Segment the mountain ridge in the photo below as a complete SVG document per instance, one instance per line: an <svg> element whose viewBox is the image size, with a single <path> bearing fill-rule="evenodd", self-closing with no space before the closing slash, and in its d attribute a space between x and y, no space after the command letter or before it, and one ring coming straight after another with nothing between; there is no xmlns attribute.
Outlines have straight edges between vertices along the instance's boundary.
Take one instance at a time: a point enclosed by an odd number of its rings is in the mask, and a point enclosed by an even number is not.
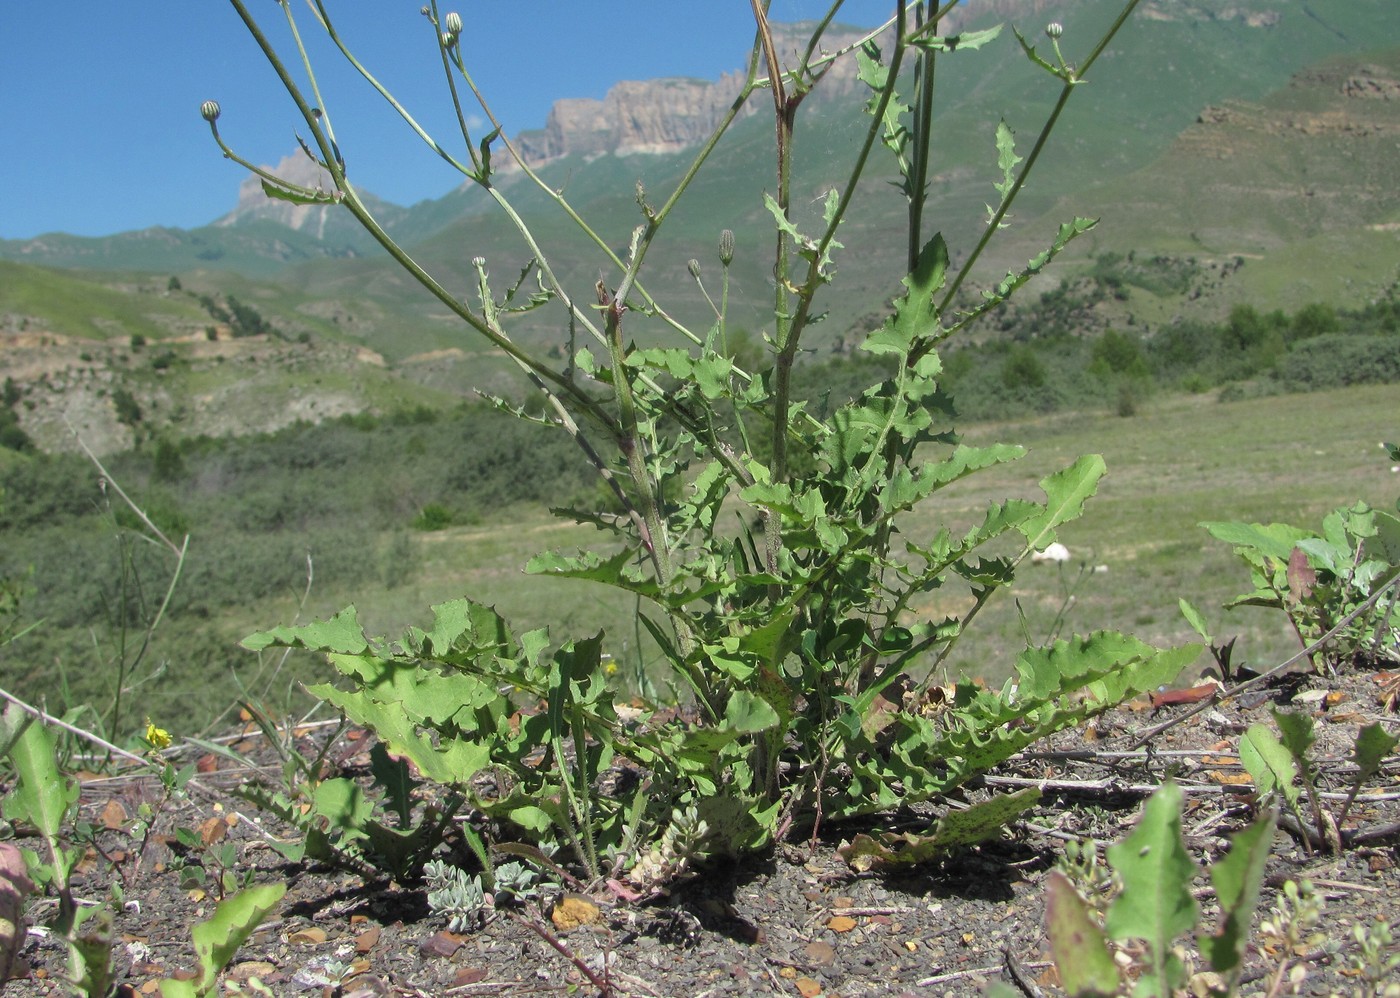
<svg viewBox="0 0 1400 998"><path fill-rule="evenodd" d="M1108 54L1090 82L1021 200L1003 249L967 286L971 289L1034 256L1056 224L1076 215L1103 216L1101 224L1060 261L1051 282L1089 264L1084 257L1107 252L1174 255L1222 267L1194 301L1110 301L1104 322L1137 321L1137 332L1183 314L1217 319L1235 301L1292 309L1314 300L1353 301L1400 279L1400 216L1400 166L1387 156L1400 126L1400 24L1380 21L1367 39L1385 46L1323 54L1279 78L1277 53L1313 40L1351 38L1382 3L1364 0L1339 12L1329 29L1310 27L1301 1L1144 0L1142 23ZM82 336L106 343L139 400L157 401L152 420L175 417L168 383L184 376L257 378L290 389L285 371L204 360L177 338L216 323L198 302L251 304L287 338L329 347L295 354L302 394L324 397L310 413L338 413L348 369L336 345L372 351L385 360L374 382L356 382L368 408L463 396L472 388L509 391L508 364L463 336L460 325L351 225L336 229L309 212L257 218L259 188L245 182L244 203L210 226L190 231L158 229L66 244L69 260L87 270L8 272L0 283L0 355L7 331ZM735 124L648 256L645 285L681 321L703 331L708 308L687 270L693 258L710 278L719 229L734 229L737 250L731 271L731 328L760 339L771 310L769 238L761 196L771 182L771 108L761 93L751 116ZM667 192L691 162L688 148L626 154L572 150L540 163L545 192L517 173L497 176L552 257L564 286L589 291L600 274L597 253L550 201L555 188L621 253L637 217L636 188ZM1009 120L1023 155L1030 142L1040 84L1012 40L973 78L941 77L951 134L977 140L940 148L929 211L956 254L984 218L995 172L989 121ZM510 226L480 191L460 188L409 208L383 207L395 235L456 294L475 287L472 257L487 259L494 283L508 282L528 260ZM812 332L815 350L834 349L881 315L901 272L900 248L876 244L869 253L835 255L840 293L825 301L830 317ZM801 121L794 204L799 212L817 212L866 128L857 100L846 100L845 114L817 113ZM885 164L868 181L874 204L850 216L847 230L880 231L896 225L903 206ZM547 308L510 319L512 336L538 350L563 350L569 343L557 313ZM258 419L278 410L269 393L259 405L227 410L230 431L253 432ZM1033 9L1036 17L1058 17L1064 0L999 0L985 10ZM134 376L163 349L191 362ZM49 290L21 301L13 287L45 282ZM99 392L103 384L68 378L65 390ZM628 332L648 343L646 316L636 315ZM644 147L651 123L641 122L628 140ZM138 337L161 345L139 353L124 342ZM167 293L171 274L184 278L184 294ZM1134 86L1094 87L1098 79L1131 81ZM1084 3L1082 13L1099 16L1109 5ZM36 263L9 243L0 252ZM49 372L49 385L61 383L62 365ZM61 445L64 434L48 434L44 446ZM219 425L217 411L199 426Z"/></svg>
<svg viewBox="0 0 1400 998"><path fill-rule="evenodd" d="M61 266L181 270L192 266L234 269L244 273L274 273L292 264L319 259L351 258L375 251L372 241L345 213L332 207L296 206L259 198L261 190L252 176L242 179L234 207L194 230L158 227L94 238L52 233L27 240L0 240L0 257ZM719 71L715 81L672 78L648 81L619 81L602 100L563 97L553 104L544 128L522 131L514 141L531 166L608 156L661 156L685 152L707 134L741 80L732 69ZM1328 44L1315 45L1319 58L1331 49L1356 47L1357 23L1365 23L1365 10L1382 11L1376 0L1358 0L1346 10L1328 12L1328 22L1300 0L1145 0L1135 16L1142 23L1187 25L1197 34L1203 26L1217 31L1234 24L1259 37L1280 33L1301 38L1309 27L1321 31ZM386 228L398 238L422 239L441 229L457 210L459 189L408 207L371 199ZM986 0L970 11L948 15L944 29L946 35L999 19L1017 20L1078 14L1071 0ZM841 60L816 93L856 86L854 59ZM291 170L291 178L315 175L316 167L302 154L292 153L272 170ZM833 25L824 41L826 50L840 49L867 30ZM778 25L781 45L792 49L801 25ZM499 176L506 180L516 167L502 150L496 157ZM1387 33L1375 24L1368 41L1383 41ZM764 101L753 101L744 115L758 113ZM1183 78L1188 89L1198 82Z"/></svg>

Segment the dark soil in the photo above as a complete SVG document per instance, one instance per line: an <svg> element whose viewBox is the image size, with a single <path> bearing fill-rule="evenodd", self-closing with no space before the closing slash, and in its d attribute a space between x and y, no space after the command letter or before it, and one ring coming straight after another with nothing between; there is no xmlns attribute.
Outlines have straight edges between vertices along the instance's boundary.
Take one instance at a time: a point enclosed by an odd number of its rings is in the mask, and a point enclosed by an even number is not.
<svg viewBox="0 0 1400 998"><path fill-rule="evenodd" d="M225 987L257 976L274 995L596 995L599 981L618 996L827 995L975 995L997 978L1030 995L1062 993L1048 957L1043 921L1045 880L1068 840L1087 836L1103 848L1131 830L1146 792L1171 772L1187 793L1183 826L1189 851L1205 867L1222 854L1227 837L1255 816L1250 787L1234 752L1247 725L1268 719L1272 704L1302 705L1317 717L1316 759L1326 804L1335 814L1348 787L1347 761L1357 729L1378 719L1394 732L1400 725L1385 702L1387 674L1362 668L1333 679L1285 675L1265 692L1210 705L1134 747L1153 726L1185 715L1193 707L1132 704L1026 753L966 791L968 801L1032 781L1045 785L1040 807L996 841L937 863L889 872L855 873L836 851L842 841L870 827L823 826L816 840L795 842L739 863L712 863L660 899L628 904L605 890L499 913L477 931L453 934L429 908L424 889L311 865L287 865L266 841L286 833L227 791L260 774L220 758L188 796L161 804L143 850L137 835L141 804L161 801L160 785L148 776L93 777L83 784L83 817L102 830L75 886L80 899L100 901L116 878L124 881L125 907L117 918L112 960L125 994L158 994L158 980L195 966L189 928L212 913L219 891L181 885L182 852L172 830L185 827L238 844L236 871L259 883L286 882L287 896L240 951L225 976ZM1345 824L1341 854L1281 829L1259 908L1268 910L1285 879L1309 878L1325 899L1324 943L1311 946L1297 991L1285 982L1274 994L1351 995L1360 982L1346 972L1352 922L1383 918L1400 928L1400 762L1394 755L1361 792ZM51 897L30 904L31 932L22 952L30 975L9 985L8 995L64 994L65 947L41 929L57 905ZM1244 994L1266 994L1282 955L1254 934ZM229 739L252 767L270 766L274 756L258 736ZM927 812L886 816L878 827L925 828L947 803ZM347 740L338 765L353 771L364 765L368 738ZM1214 924L1214 896L1204 875L1195 884L1206 924ZM557 927L568 911L597 921L572 928ZM324 733L307 731L304 748ZM200 857L185 852L186 869Z"/></svg>

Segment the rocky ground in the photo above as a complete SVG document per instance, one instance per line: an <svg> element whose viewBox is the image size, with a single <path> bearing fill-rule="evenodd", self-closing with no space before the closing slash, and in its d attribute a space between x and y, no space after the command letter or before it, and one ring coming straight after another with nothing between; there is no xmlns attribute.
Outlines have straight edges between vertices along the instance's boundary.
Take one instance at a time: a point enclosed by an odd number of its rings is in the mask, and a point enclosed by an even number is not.
<svg viewBox="0 0 1400 998"><path fill-rule="evenodd" d="M286 883L285 898L236 955L221 984L228 994L258 978L272 995L370 996L611 994L621 996L826 995L977 995L998 979L1027 996L1061 994L1044 930L1045 882L1071 840L1089 839L1101 850L1131 830L1146 794L1170 773L1185 791L1184 838L1195 862L1208 867L1256 810L1237 751L1241 733L1280 704L1315 715L1318 740L1313 749L1324 810L1339 813L1350 783L1348 760L1357 730L1376 721L1400 734L1394 707L1396 677L1372 667L1335 676L1287 675L1220 703L1133 703L1022 755L968 791L968 799L1033 783L1043 786L1042 805L993 842L933 864L857 873L837 850L862 827L827 825L814 841L795 842L741 862L712 863L660 899L630 904L608 890L560 889L543 902L500 913L475 930L454 932L430 909L424 888L283 860L267 843L282 830L230 792L245 780L276 778L272 755L260 737L245 732L226 740L245 764L206 755L195 792L157 806L153 835L140 844L142 806L160 802L160 786L147 775L95 776L85 781L81 805L102 849L84 860L77 885L80 898L96 900L120 882L125 904L116 921L112 958L122 995L158 994L159 980L195 966L189 928L212 913L218 894L211 855L180 846L177 828L213 843L236 843L234 873L257 883ZM1393 754L1356 799L1338 836L1308 842L1298 828L1278 832L1259 908L1267 912L1287 879L1309 879L1326 905L1314 938L1290 954L1254 927L1242 995L1380 995L1351 971L1352 925L1382 919L1400 926L1400 759ZM42 929L56 902L42 898L30 908L31 931L21 953L29 973L6 993L25 996L63 994L65 949ZM343 770L363 772L369 738L352 734L335 754ZM879 827L918 830L934 814L910 812L881 819ZM1216 912L1210 881L1202 874L1193 885L1207 925ZM211 866L204 885L192 884L190 866ZM323 733L302 732L304 750Z"/></svg>

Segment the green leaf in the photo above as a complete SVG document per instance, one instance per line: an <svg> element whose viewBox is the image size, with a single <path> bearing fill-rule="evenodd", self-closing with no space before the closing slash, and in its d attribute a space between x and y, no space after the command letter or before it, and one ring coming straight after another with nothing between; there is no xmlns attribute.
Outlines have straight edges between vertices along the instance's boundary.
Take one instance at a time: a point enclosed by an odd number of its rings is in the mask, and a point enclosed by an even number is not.
<svg viewBox="0 0 1400 998"><path fill-rule="evenodd" d="M0 757L9 756L13 747L24 732L35 720L34 716L13 703L8 703L0 717Z"/></svg>
<svg viewBox="0 0 1400 998"><path fill-rule="evenodd" d="M220 902L211 918L195 926L192 935L200 966L200 978L196 989L198 994L204 994L214 987L219 971L231 961L239 948L285 894L286 885L280 883L250 888Z"/></svg>
<svg viewBox="0 0 1400 998"><path fill-rule="evenodd" d="M949 336L965 327L986 313L998 307L1034 276L1041 272L1071 241L1094 227L1098 219L1075 217L1072 222L1060 224L1055 239L1050 247L1033 258L1019 271L1008 271L1005 277L993 288L984 290L982 294L983 300L974 308L958 314L958 320L945 331Z"/></svg>
<svg viewBox="0 0 1400 998"><path fill-rule="evenodd" d="M1027 541L1027 550L1041 550L1055 539L1055 528L1082 515L1085 501L1096 493L1098 483L1106 471L1106 465L1101 455L1086 455L1079 458L1073 465L1042 480L1040 484L1048 500L1042 512L1018 526Z"/></svg>
<svg viewBox="0 0 1400 998"><path fill-rule="evenodd" d="M818 240L803 235L785 215L781 206L773 197L765 192L763 196L765 205L774 219L778 229L792 239L800 256L815 266L819 275L828 276L832 250L842 248L842 244L833 239L828 240L824 248ZM828 197L828 211L835 210Z"/></svg>
<svg viewBox="0 0 1400 998"><path fill-rule="evenodd" d="M383 788L386 805L398 814L401 828L409 827L412 808L412 793L417 784L412 778L407 760L391 758L383 743L377 743L370 749L370 769L376 783Z"/></svg>
<svg viewBox="0 0 1400 998"><path fill-rule="evenodd" d="M730 697L725 710L724 726L732 731L747 734L762 732L773 728L779 724L779 716L772 706L762 699L745 690L740 689L735 691Z"/></svg>
<svg viewBox="0 0 1400 998"><path fill-rule="evenodd" d="M952 851L980 843L998 835L1003 828L1039 803L1041 794L1038 787L1027 787L1014 792L998 794L968 807L951 809L940 819L936 827L935 836L939 848L944 851Z"/></svg>
<svg viewBox="0 0 1400 998"><path fill-rule="evenodd" d="M1354 744L1352 759L1359 770L1352 782L1358 786L1373 777L1379 770L1384 759L1400 742L1400 736L1389 734L1379 722L1374 722L1359 731Z"/></svg>
<svg viewBox="0 0 1400 998"><path fill-rule="evenodd" d="M1119 979L1118 972L1102 930L1093 919L1088 906L1068 878L1058 870L1052 870L1048 877L1046 893L1046 928L1051 952L1064 989L1072 998L1108 998L1118 993Z"/></svg>
<svg viewBox="0 0 1400 998"><path fill-rule="evenodd" d="M352 604L329 619L304 625L279 627L251 635L240 642L245 649L259 651L272 646L285 647L299 647L319 651L347 654L361 654L368 650L369 644L358 621L356 608Z"/></svg>
<svg viewBox="0 0 1400 998"><path fill-rule="evenodd" d="M1257 791L1262 795L1277 791L1282 795L1291 808L1295 808L1299 797L1299 790L1294 784L1297 773L1293 756L1276 737L1270 727L1262 723L1256 723L1248 728L1240 740L1239 747L1241 762L1254 781Z"/></svg>
<svg viewBox="0 0 1400 998"><path fill-rule="evenodd" d="M1040 788L1028 787L1013 793L1001 794L963 809L950 809L928 834L877 832L873 834L860 833L838 850L854 870L864 872L877 868L914 865L986 840L997 835L1005 826L1038 803L1040 799Z"/></svg>
<svg viewBox="0 0 1400 998"><path fill-rule="evenodd" d="M1184 848L1180 827L1182 792L1173 781L1160 787L1145 804L1142 819L1132 834L1107 850L1107 860L1120 877L1124 887L1108 911L1104 928L1114 940L1141 939L1148 944L1149 961L1133 994L1143 997L1170 998L1185 978L1185 969L1172 952L1172 941L1195 926L1198 907L1190 888L1197 869Z"/></svg>
<svg viewBox="0 0 1400 998"><path fill-rule="evenodd" d="M1050 63L1036 53L1035 47L1030 44L1013 26L1013 31L1023 51L1032 62L1058 78L1070 82L1071 78L1067 74L1065 70Z"/></svg>
<svg viewBox="0 0 1400 998"><path fill-rule="evenodd" d="M584 552L576 556L568 556L558 552L545 552L530 559L526 566L526 573L580 579L603 583L648 597L657 597L659 590L655 582L641 577L629 570L635 558L634 552L624 549L607 559L594 552Z"/></svg>
<svg viewBox="0 0 1400 998"><path fill-rule="evenodd" d="M1391 566L1400 567L1400 518L1381 511L1376 511L1374 515L1375 535L1366 538L1363 549L1367 558L1379 560Z"/></svg>
<svg viewBox="0 0 1400 998"><path fill-rule="evenodd" d="M432 606L434 625L431 631L425 632L414 629L410 631L410 652L417 656L447 660L457 655L496 654L507 656L511 654L511 633L504 620L493 608L465 599L456 599Z"/></svg>
<svg viewBox="0 0 1400 998"><path fill-rule="evenodd" d="M1274 707L1271 712L1282 736L1282 742L1301 771L1306 772L1310 770L1308 752L1315 740L1314 724L1310 715L1301 711L1282 711Z"/></svg>
<svg viewBox="0 0 1400 998"><path fill-rule="evenodd" d="M1158 649L1136 638L1112 631L1100 631L1087 636L1060 640L1047 647L1025 649L1017 659L1018 696L1026 701L1047 701L1077 690L1087 689L1093 702L1102 708L1170 682L1199 655L1202 646L1194 644L1172 649Z"/></svg>
<svg viewBox="0 0 1400 998"><path fill-rule="evenodd" d="M983 998L1023 998L1023 992L1000 981L993 981L987 987L983 993Z"/></svg>
<svg viewBox="0 0 1400 998"><path fill-rule="evenodd" d="M1015 144L1014 135L1004 119L997 124L995 143L998 153L998 166L1002 174L1002 180L994 185L1004 200L1014 186L1016 176L1016 166L1024 160L1015 153Z"/></svg>
<svg viewBox="0 0 1400 998"><path fill-rule="evenodd" d="M1199 524L1217 539L1233 545L1239 550L1257 552L1286 565L1294 548L1301 540L1317 536L1308 531L1285 524L1257 524L1228 521L1209 521Z"/></svg>
<svg viewBox="0 0 1400 998"><path fill-rule="evenodd" d="M895 155L901 175L907 178L908 168L905 154L911 135L900 119L911 109L900 98L897 92L891 92L881 111L881 98L889 83L889 68L883 64L879 44L872 40L867 42L856 53L858 69L858 78L875 92L866 103L866 111L873 116L880 112L882 125L882 143Z"/></svg>
<svg viewBox="0 0 1400 998"><path fill-rule="evenodd" d="M940 332L939 314L933 297L945 284L949 260L948 250L941 233L937 233L922 249L914 270L900 281L908 292L894 302L895 314L879 329L871 333L862 344L862 350L876 354L891 353L906 356L916 341Z"/></svg>
<svg viewBox="0 0 1400 998"><path fill-rule="evenodd" d="M313 812L325 821L327 831L335 831L351 837L360 837L363 833L363 827L373 816L373 805L366 799L362 790L353 780L342 778L323 780L315 787L312 804Z"/></svg>
<svg viewBox="0 0 1400 998"><path fill-rule="evenodd" d="M64 776L59 770L55 759L53 742L46 726L40 723L31 723L23 730L10 750L10 756L20 780L19 785L5 801L5 814L13 820L22 819L34 825L43 837L51 843L57 843L68 812L77 802L79 795L79 783Z"/></svg>
<svg viewBox="0 0 1400 998"><path fill-rule="evenodd" d="M1270 853L1278 811L1271 810L1233 837L1228 855L1210 865L1210 875L1220 909L1220 918L1214 934L1202 934L1199 939L1200 949L1217 973L1230 975L1232 984L1237 981L1247 948L1252 917L1259 895Z"/></svg>
<svg viewBox="0 0 1400 998"><path fill-rule="evenodd" d="M283 201L298 205L329 205L339 203L339 198L334 194L322 192L310 192L302 190L294 190L271 183L267 179L262 179L261 184L264 194L269 198Z"/></svg>
<svg viewBox="0 0 1400 998"><path fill-rule="evenodd" d="M309 692L341 710L353 721L374 731L392 753L405 756L417 767L425 779L448 785L463 785L490 762L490 744L467 738L443 738L440 745L417 729L400 704L380 702L366 692L344 691L326 684L309 688Z"/></svg>
<svg viewBox="0 0 1400 998"><path fill-rule="evenodd" d="M1192 627L1207 643L1211 643L1212 639L1205 618L1196 607L1184 598L1179 598L1178 604L1183 616Z"/></svg>
<svg viewBox="0 0 1400 998"><path fill-rule="evenodd" d="M975 50L996 39L1002 31L1003 25L999 24L989 29L962 32L956 35L942 36L919 36L910 40L910 44L922 50L950 53L960 50Z"/></svg>

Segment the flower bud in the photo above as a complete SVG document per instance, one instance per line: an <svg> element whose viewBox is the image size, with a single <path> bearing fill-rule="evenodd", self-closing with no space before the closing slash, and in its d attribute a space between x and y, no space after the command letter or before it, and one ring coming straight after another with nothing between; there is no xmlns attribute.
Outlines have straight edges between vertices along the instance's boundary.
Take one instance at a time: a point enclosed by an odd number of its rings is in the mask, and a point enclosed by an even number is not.
<svg viewBox="0 0 1400 998"><path fill-rule="evenodd" d="M701 275L701 269L698 259L690 258L687 263L687 269L692 277L699 281Z"/></svg>
<svg viewBox="0 0 1400 998"><path fill-rule="evenodd" d="M1046 26L1045 31L1048 37L1052 39L1057 39L1061 37L1063 33L1063 25L1058 22L1051 22Z"/></svg>
<svg viewBox="0 0 1400 998"><path fill-rule="evenodd" d="M486 263L486 258L483 256L476 256L472 258L472 264L475 269L481 269Z"/></svg>
<svg viewBox="0 0 1400 998"><path fill-rule="evenodd" d="M725 229L720 233L719 254L721 264L727 267L732 261L734 254L734 235L731 229Z"/></svg>
<svg viewBox="0 0 1400 998"><path fill-rule="evenodd" d="M459 35L463 29L463 22L459 13L455 12L449 12L445 17L444 24L446 31L454 35Z"/></svg>
<svg viewBox="0 0 1400 998"><path fill-rule="evenodd" d="M203 102L200 107L200 112L203 119L211 123L215 122L221 116L221 107L217 101L209 100Z"/></svg>
<svg viewBox="0 0 1400 998"><path fill-rule="evenodd" d="M455 46L458 40L458 36L448 32L443 32L440 37L441 44L445 48L451 48Z"/></svg>
<svg viewBox="0 0 1400 998"><path fill-rule="evenodd" d="M425 5L420 8L420 14L425 17L430 16L431 10L429 6Z"/></svg>

